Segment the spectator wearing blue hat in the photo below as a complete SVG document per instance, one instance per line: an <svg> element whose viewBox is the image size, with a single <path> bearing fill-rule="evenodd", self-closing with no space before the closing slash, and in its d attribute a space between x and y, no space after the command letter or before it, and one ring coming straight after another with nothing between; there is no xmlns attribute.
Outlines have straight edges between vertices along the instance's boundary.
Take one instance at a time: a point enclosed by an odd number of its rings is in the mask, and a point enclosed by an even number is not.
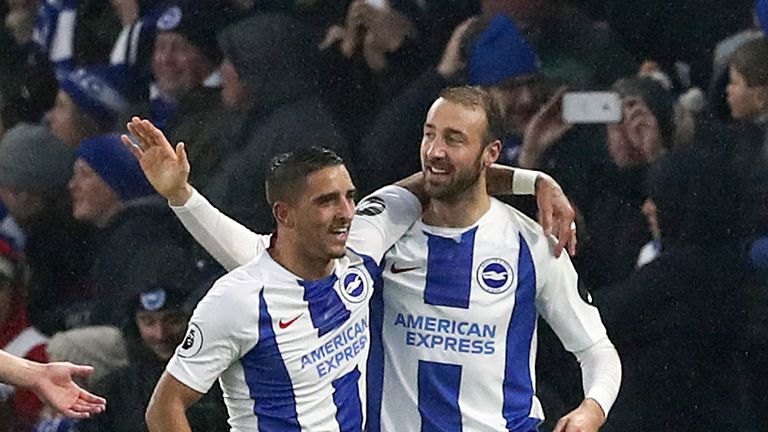
<svg viewBox="0 0 768 432"><path fill-rule="evenodd" d="M94 289L90 296L83 298L78 309L72 309L67 326L71 328L93 325L118 325L125 319L115 312L114 306L124 301L142 282L135 269L161 264L170 266L172 254L164 253L170 248L178 248L178 243L189 237L181 233L181 228L163 200L156 194L144 175L136 159L115 134L98 136L84 141L77 150L73 176L69 184L72 201L72 213L75 219L97 227L95 259L91 272Z"/></svg>
<svg viewBox="0 0 768 432"><path fill-rule="evenodd" d="M25 249L31 277L27 284L28 289L27 300L31 322L39 329L49 335L64 328L64 309L72 297L78 296L87 290L87 278L91 265L91 233L87 226L72 219L69 197L65 189L71 176L74 157L72 150L57 139L42 125L22 123L7 132L0 143L0 197L9 213L19 225L26 239Z"/></svg>
<svg viewBox="0 0 768 432"><path fill-rule="evenodd" d="M99 67L77 69L59 78L59 89L54 106L48 113L47 117L53 134L71 148L75 148L86 138L110 132L116 128L118 118L127 114L131 107L129 98L123 93L126 87L120 80L121 77L109 68Z"/></svg>
<svg viewBox="0 0 768 432"><path fill-rule="evenodd" d="M531 117L546 100L553 89L552 85L541 77L539 59L534 48L523 36L513 21L501 13L490 20L471 18L457 27L447 44L440 62L405 89L400 95L381 110L372 126L363 137L357 156L360 172L360 183L362 192L372 191L420 169L419 153L409 145L420 141L423 115L442 89L450 85L470 84L485 87L499 101L504 118L505 137L501 157L502 163L515 163L519 151L523 129ZM402 147L392 148L394 144Z"/></svg>

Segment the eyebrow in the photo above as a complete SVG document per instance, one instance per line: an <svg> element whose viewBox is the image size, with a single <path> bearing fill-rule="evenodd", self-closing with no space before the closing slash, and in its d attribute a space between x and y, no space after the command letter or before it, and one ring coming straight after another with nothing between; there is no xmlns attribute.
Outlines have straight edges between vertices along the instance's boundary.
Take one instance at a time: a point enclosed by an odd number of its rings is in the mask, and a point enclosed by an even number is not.
<svg viewBox="0 0 768 432"><path fill-rule="evenodd" d="M315 197L311 202L320 203L329 200L333 199L338 196L343 194L336 192L331 192ZM352 188L343 193L344 196L349 196L350 194L354 195L357 191L356 189Z"/></svg>

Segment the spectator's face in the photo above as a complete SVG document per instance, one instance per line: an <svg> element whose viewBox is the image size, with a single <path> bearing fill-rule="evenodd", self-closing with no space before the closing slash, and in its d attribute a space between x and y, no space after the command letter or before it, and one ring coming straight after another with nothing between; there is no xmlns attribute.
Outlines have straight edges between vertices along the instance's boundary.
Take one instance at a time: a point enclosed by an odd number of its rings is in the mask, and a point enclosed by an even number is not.
<svg viewBox="0 0 768 432"><path fill-rule="evenodd" d="M221 71L222 85L222 98L224 103L228 108L235 109L245 106L247 101L247 94L245 89L234 66L229 60L225 60L222 64L220 71Z"/></svg>
<svg viewBox="0 0 768 432"><path fill-rule="evenodd" d="M159 311L137 311L135 319L142 340L146 347L150 349L157 357L163 360L167 360L171 358L174 353L175 349L183 339L186 330L187 320L187 316L178 310L163 310Z"/></svg>
<svg viewBox="0 0 768 432"><path fill-rule="evenodd" d="M23 224L31 219L36 215L43 211L45 206L42 197L38 194L32 192L22 191L0 186L0 201L2 201L9 213L16 221Z"/></svg>
<svg viewBox="0 0 768 432"><path fill-rule="evenodd" d="M522 135L525 127L538 110L547 101L547 93L544 84L534 80L522 79L509 82L499 87L490 87L489 90L498 101L501 108L504 119L504 124L505 132Z"/></svg>
<svg viewBox="0 0 768 432"><path fill-rule="evenodd" d="M755 118L765 110L766 104L766 87L760 86L750 87L744 75L732 67L729 67L729 74L730 81L727 87L727 99L731 112L732 117L737 120L750 120Z"/></svg>
<svg viewBox="0 0 768 432"><path fill-rule="evenodd" d="M627 168L650 163L658 157L663 150L663 139L656 119L647 106L641 99L634 97L622 98L623 121L619 123L607 125L608 150L613 162L620 168Z"/></svg>
<svg viewBox="0 0 768 432"><path fill-rule="evenodd" d="M76 159L74 166L73 175L69 183L69 188L72 199L73 217L78 220L91 223L99 227L105 226L112 216L118 212L122 206L122 202L114 190L82 159Z"/></svg>
<svg viewBox="0 0 768 432"><path fill-rule="evenodd" d="M305 181L305 186L295 204L287 204L291 219L289 223L296 232L300 246L307 256L320 261L342 257L346 252L346 243L355 209L355 204L354 200L355 188L348 171L344 165L336 165L323 168L309 175Z"/></svg>
<svg viewBox="0 0 768 432"><path fill-rule="evenodd" d="M424 175L425 191L431 198L455 201L461 198L465 192L477 185L486 162L498 156L498 144L483 145L482 138L487 126L486 114L479 108L474 109L440 98L431 107L424 126L421 148L422 171Z"/></svg>
<svg viewBox="0 0 768 432"><path fill-rule="evenodd" d="M158 87L162 93L175 99L182 97L202 83L212 71L210 65L198 48L189 43L181 34L170 32L160 32L156 37L153 59L153 71Z"/></svg>
<svg viewBox="0 0 768 432"><path fill-rule="evenodd" d="M54 105L48 113L47 118L51 132L64 143L70 147L74 148L78 146L82 138L78 124L80 120L79 109L72 99L66 92L59 90L56 97Z"/></svg>

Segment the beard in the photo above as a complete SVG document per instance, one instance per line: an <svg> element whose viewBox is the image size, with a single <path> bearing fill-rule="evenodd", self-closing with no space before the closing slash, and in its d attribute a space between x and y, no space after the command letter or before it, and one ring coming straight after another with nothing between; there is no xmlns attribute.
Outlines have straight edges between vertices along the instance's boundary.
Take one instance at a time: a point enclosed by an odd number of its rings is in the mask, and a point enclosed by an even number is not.
<svg viewBox="0 0 768 432"><path fill-rule="evenodd" d="M456 202L460 200L468 190L478 182L481 172L482 166L481 159L483 154L481 151L472 165L466 170L455 170L452 177L448 182L440 184L433 184L425 179L424 186L425 192L430 199L452 202Z"/></svg>

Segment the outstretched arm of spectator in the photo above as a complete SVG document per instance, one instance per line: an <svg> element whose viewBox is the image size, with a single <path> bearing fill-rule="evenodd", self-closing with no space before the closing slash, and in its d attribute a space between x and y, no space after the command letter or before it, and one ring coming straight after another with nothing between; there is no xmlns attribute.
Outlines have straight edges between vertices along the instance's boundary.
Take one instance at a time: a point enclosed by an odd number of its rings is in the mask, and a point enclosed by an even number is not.
<svg viewBox="0 0 768 432"><path fill-rule="evenodd" d="M562 86L552 97L533 117L530 122L526 125L524 133L522 150L519 159L519 163L521 167L533 169L539 166L541 156L545 151L562 137L573 125L563 121L562 116L562 101L567 89Z"/></svg>
<svg viewBox="0 0 768 432"><path fill-rule="evenodd" d="M88 366L81 366L59 362L47 364L38 363L17 357L0 350L0 380L9 384L30 389L45 403L51 406L66 416L74 418L86 418L93 414L101 413L105 408L106 401L102 398L92 394L80 388L73 380L73 376L86 376L93 372L93 368Z"/></svg>

